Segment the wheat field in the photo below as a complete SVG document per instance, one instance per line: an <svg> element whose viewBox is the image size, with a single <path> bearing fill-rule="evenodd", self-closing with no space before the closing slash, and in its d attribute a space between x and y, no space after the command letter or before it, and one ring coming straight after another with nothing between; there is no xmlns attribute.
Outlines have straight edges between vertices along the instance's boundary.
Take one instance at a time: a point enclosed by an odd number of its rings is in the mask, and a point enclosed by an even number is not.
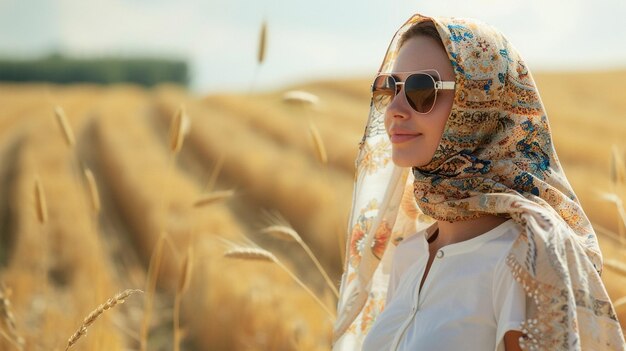
<svg viewBox="0 0 626 351"><path fill-rule="evenodd" d="M353 181L355 156L369 107L368 79L317 81L263 93L197 96L177 86L163 85L150 89L129 85L0 85L0 281L0 350L329 350ZM575 73L539 73L535 76L550 121L557 153L568 178L598 233L606 264L603 279L623 325L626 329L626 236L618 202L626 198L624 160L626 144L626 92L619 84L626 71ZM307 91L314 99L285 99L285 93L295 90Z"/></svg>

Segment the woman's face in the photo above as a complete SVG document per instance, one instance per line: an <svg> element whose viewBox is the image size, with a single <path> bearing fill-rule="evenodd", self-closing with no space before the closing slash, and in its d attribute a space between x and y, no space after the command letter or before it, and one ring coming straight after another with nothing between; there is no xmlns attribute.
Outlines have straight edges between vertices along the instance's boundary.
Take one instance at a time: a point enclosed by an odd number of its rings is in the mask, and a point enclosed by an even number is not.
<svg viewBox="0 0 626 351"><path fill-rule="evenodd" d="M404 95L404 85L400 91L389 104L385 113L385 127L392 143L392 159L397 166L402 167L424 166L430 162L439 144L444 128L452 107L454 96L454 90L439 90L432 110L426 114L416 113L408 103ZM419 35L408 39L400 49L392 71L397 80L404 82L409 73L398 73L423 70L436 69L441 76L439 80L446 81L455 81L453 68L447 55L441 44L436 39L426 36ZM393 136L397 133L414 135L409 137L403 136ZM435 72L427 72L435 75Z"/></svg>

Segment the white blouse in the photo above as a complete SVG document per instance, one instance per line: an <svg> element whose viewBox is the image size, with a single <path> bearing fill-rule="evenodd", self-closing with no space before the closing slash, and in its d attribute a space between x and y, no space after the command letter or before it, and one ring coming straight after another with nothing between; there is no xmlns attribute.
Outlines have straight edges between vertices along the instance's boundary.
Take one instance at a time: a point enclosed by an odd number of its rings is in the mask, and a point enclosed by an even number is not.
<svg viewBox="0 0 626 351"><path fill-rule="evenodd" d="M437 223L402 241L396 248L392 262L386 306L370 329L363 343L362 351L401 350L445 351L450 350L481 351L489 350L504 351L503 337L506 331L513 329L517 331L525 316L525 296L523 288L513 277L504 260L522 228L510 218L491 230L468 240L447 245L438 250L420 292L418 290L429 255L426 235Z"/></svg>

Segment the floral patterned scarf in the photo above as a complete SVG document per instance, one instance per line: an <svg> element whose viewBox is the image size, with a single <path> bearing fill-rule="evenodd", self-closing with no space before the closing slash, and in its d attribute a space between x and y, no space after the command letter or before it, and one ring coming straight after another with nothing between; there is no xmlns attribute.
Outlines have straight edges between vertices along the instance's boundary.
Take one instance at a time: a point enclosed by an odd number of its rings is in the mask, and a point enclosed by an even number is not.
<svg viewBox="0 0 626 351"><path fill-rule="evenodd" d="M467 18L428 17L415 13L394 35L378 72L390 72L398 53L398 39L411 25L426 20L432 20L440 35L455 73L456 88L452 110L439 145L430 163L422 167L397 167L392 163L390 142L384 127L384 115L371 106L368 120L355 164L356 172L346 254L338 304L338 316L334 327L333 350L359 350L367 332L384 306L393 252L398 242L432 223L434 219L452 221L471 219L489 214L510 217L524 228L507 255L506 262L516 280L520 282L526 292L526 319L520 327L528 337L520 339L520 346L526 350L625 350L624 338L614 309L600 278L603 262L596 235L563 171L555 151L546 112L531 74L518 52L498 30L482 22Z"/></svg>

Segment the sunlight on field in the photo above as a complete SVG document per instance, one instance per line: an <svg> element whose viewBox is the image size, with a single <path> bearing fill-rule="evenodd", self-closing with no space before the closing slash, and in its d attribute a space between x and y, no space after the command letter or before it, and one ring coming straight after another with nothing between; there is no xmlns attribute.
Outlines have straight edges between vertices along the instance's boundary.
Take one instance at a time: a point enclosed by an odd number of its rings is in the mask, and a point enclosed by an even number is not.
<svg viewBox="0 0 626 351"><path fill-rule="evenodd" d="M5 286L0 291L1 306L0 350L63 350L90 312L124 289L142 289L98 317L71 349L80 350L138 350L145 346L151 350L172 350L180 339L180 350L329 350L336 296L304 249L295 240L284 240L261 232L270 225L289 225L308 244L336 288L340 279L348 213L351 205L354 160L369 108L368 79L319 81L268 93L195 96L176 86L163 85L151 90L129 85L0 85L0 277ZM557 152L569 180L598 233L606 264L602 278L626 329L626 235L615 204L602 198L599 193L613 192L626 200L626 184L617 187L611 180L611 151L614 144L623 163L626 147L626 92L619 82L626 80L626 72L588 73L544 73L535 75L551 127ZM276 256L275 263L253 257L238 259L223 257L235 244L251 246L246 237ZM179 152L172 151L170 129L181 105L190 123ZM285 103L283 93L293 89L308 91L320 99L316 105ZM69 143L54 114L55 107L61 107L76 141ZM310 134L311 122L318 132L328 160L322 162ZM97 190L90 189L83 170L88 168L94 176ZM36 178L42 184L39 196L35 192ZM309 294L289 272L311 289ZM98 195L100 207L94 206L93 193ZM180 298L180 318L174 313ZM149 288L156 278L156 291Z"/></svg>

